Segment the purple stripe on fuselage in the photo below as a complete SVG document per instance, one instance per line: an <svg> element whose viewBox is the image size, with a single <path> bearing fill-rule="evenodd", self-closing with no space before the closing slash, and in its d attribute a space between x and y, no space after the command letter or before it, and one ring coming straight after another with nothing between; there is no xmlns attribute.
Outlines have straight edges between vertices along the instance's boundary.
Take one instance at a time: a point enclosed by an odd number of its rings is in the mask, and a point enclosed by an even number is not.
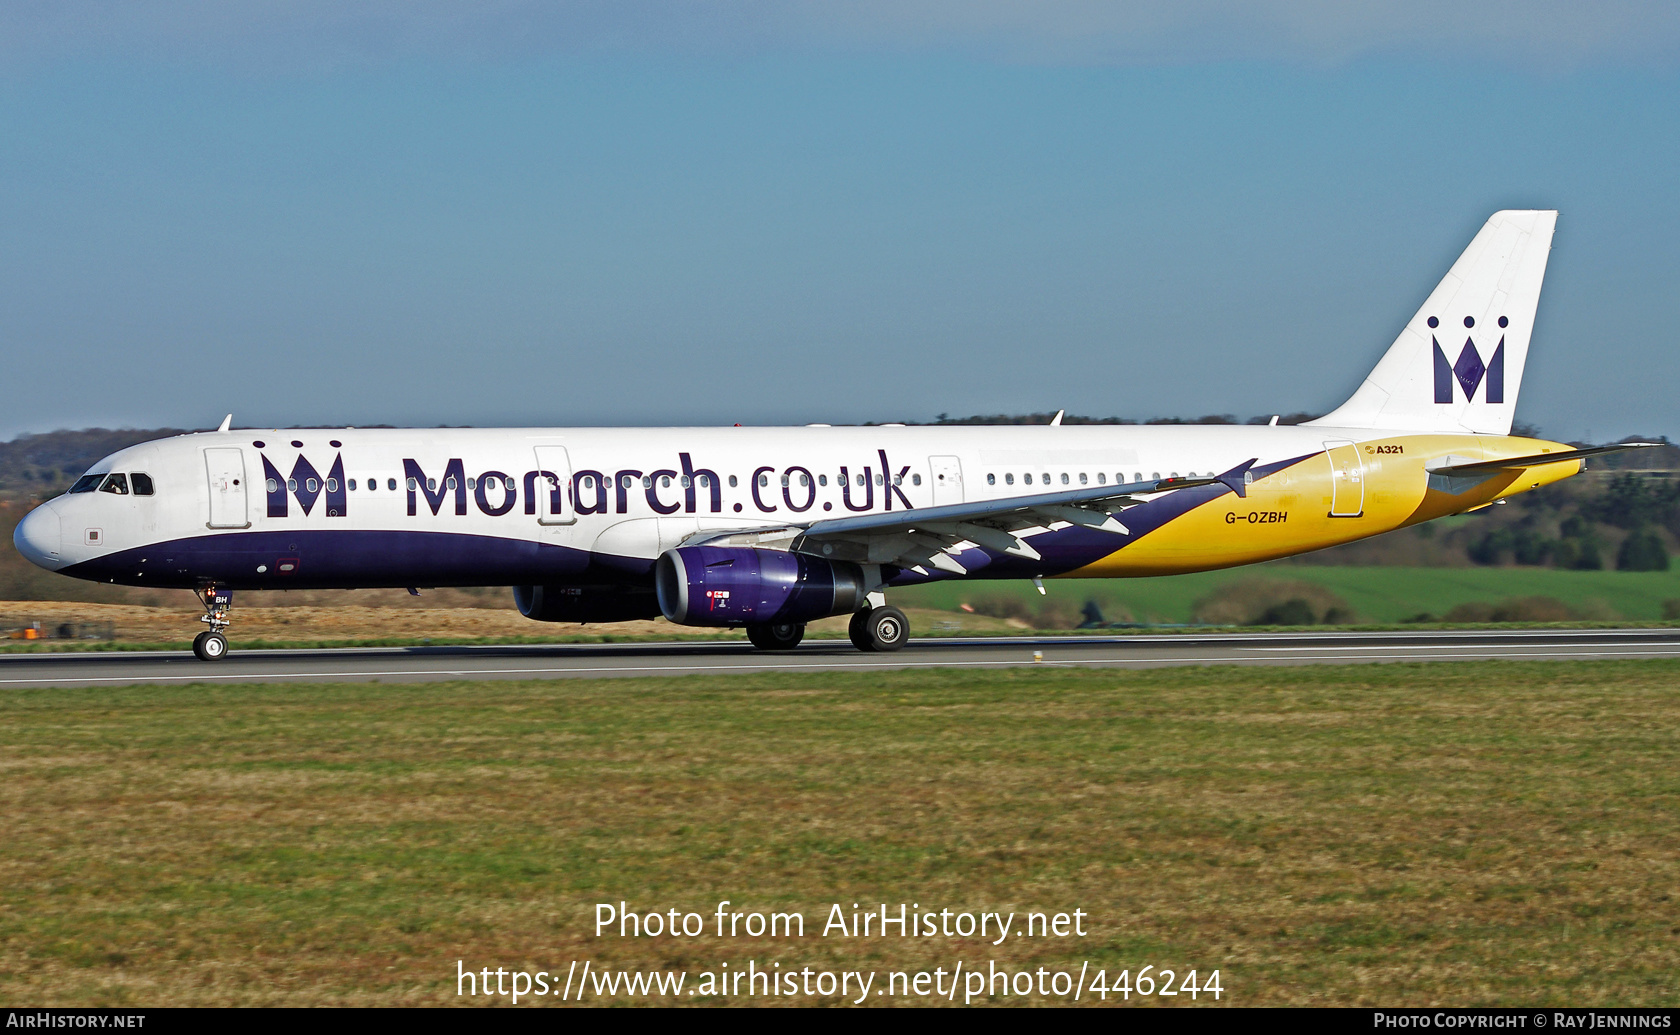
<svg viewBox="0 0 1680 1035"><path fill-rule="evenodd" d="M102 582L169 588L192 588L211 581L231 589L306 589L435 586L510 585L585 580L591 575L623 582L644 581L651 585L652 560L591 557L586 551L522 540L453 533L413 531L296 530L275 532L245 532L180 539L124 551L64 568L62 574Z"/></svg>
<svg viewBox="0 0 1680 1035"><path fill-rule="evenodd" d="M954 556L974 578L1002 579L1060 575L1084 567L1123 548L1198 507L1234 491L1225 485L1217 484L1180 489L1129 508L1118 519L1128 529L1128 535L1075 526L1030 537L1030 543L1043 559L1035 560L1011 554L997 554L975 547ZM963 578L929 566L927 576L907 569L889 581L889 585L906 585ZM1256 481L1321 454L1315 452L1251 469Z"/></svg>

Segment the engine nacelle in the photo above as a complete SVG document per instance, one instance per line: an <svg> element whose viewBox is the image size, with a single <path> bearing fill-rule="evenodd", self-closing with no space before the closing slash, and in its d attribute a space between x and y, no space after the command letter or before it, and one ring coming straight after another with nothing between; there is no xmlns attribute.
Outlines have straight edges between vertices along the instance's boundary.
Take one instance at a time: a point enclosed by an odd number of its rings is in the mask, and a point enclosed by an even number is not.
<svg viewBox="0 0 1680 1035"><path fill-rule="evenodd" d="M646 590L634 590L610 586L581 586L528 585L514 587L515 604L522 615L535 621L578 623L600 623L651 619L659 616L659 608L655 594Z"/></svg>
<svg viewBox="0 0 1680 1035"><path fill-rule="evenodd" d="M810 621L856 611L863 605L869 590L860 566L781 551L734 547L693 546L668 550L657 559L656 584L660 611L673 623L704 626L731 626Z"/></svg>

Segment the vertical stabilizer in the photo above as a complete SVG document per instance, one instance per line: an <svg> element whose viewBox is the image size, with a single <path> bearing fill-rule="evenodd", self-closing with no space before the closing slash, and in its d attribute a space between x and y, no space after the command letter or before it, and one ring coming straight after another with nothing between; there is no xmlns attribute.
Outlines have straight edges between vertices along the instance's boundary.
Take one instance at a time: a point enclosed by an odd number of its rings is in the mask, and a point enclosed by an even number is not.
<svg viewBox="0 0 1680 1035"><path fill-rule="evenodd" d="M1492 215L1352 397L1339 408L1310 424L1330 427L1494 434L1509 434L1558 213L1545 210L1507 210Z"/></svg>

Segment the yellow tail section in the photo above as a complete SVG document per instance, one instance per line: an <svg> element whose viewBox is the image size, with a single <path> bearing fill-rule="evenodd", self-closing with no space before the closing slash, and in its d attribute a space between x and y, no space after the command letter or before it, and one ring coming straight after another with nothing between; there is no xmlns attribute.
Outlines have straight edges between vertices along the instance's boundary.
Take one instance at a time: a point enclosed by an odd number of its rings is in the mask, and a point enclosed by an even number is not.
<svg viewBox="0 0 1680 1035"><path fill-rule="evenodd" d="M1580 473L1582 461L1573 459L1467 477L1432 474L1435 467L1571 450L1566 444L1505 436L1401 435L1358 442L1327 442L1325 450L1251 483L1245 499L1227 492L1195 508L1100 560L1066 575L1071 578L1160 575L1223 568L1299 554L1361 539L1443 516L1466 512Z"/></svg>

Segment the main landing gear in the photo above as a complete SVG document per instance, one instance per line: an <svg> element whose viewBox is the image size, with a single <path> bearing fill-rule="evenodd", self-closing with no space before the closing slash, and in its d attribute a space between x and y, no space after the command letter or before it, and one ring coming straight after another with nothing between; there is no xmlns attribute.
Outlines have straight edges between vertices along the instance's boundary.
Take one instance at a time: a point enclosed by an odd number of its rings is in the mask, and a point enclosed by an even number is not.
<svg viewBox="0 0 1680 1035"><path fill-rule="evenodd" d="M892 652L902 648L908 640L908 622L903 612L895 607L883 605L858 612L851 619L848 632L853 645L865 652ZM791 651L802 641L806 628L804 623L749 624L746 629L749 641L758 649L766 651Z"/></svg>
<svg viewBox="0 0 1680 1035"><path fill-rule="evenodd" d="M193 652L202 661L214 661L225 657L229 649L224 630L230 625L231 591L210 585L196 592L206 612L199 620L211 626L208 630L198 634L193 641Z"/></svg>
<svg viewBox="0 0 1680 1035"><path fill-rule="evenodd" d="M891 606L881 606L858 612L852 617L849 627L849 637L854 646L865 652L890 652L900 650L908 641L908 623L903 611Z"/></svg>
<svg viewBox="0 0 1680 1035"><path fill-rule="evenodd" d="M746 630L749 641L760 650L773 651L793 650L800 643L804 635L806 627L804 623L775 623L748 625Z"/></svg>

